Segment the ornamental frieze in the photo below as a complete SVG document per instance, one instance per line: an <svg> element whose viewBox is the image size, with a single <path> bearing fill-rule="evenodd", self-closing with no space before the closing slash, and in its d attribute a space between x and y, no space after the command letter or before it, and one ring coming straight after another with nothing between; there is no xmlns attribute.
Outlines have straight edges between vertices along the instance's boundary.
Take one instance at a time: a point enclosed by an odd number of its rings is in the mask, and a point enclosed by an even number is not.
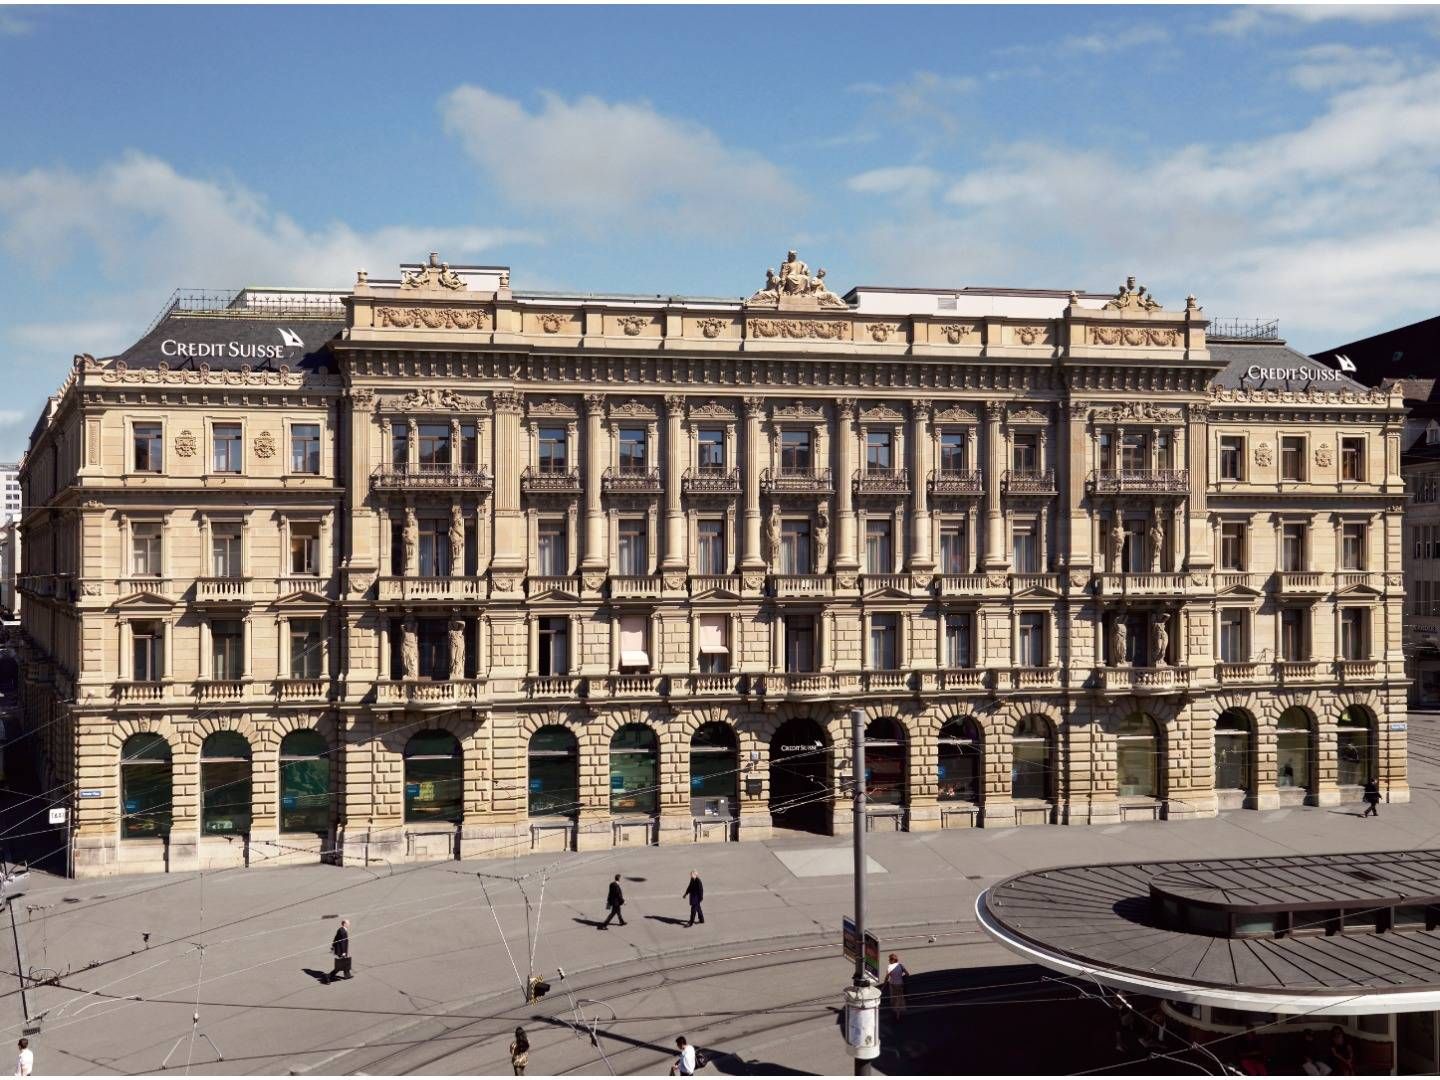
<svg viewBox="0 0 1440 1080"><path fill-rule="evenodd" d="M1130 346L1179 347L1182 343L1181 333L1175 328L1144 328L1092 325L1088 329L1090 343L1108 346Z"/></svg>
<svg viewBox="0 0 1440 1080"><path fill-rule="evenodd" d="M953 406L937 411L934 416L934 422L939 423L947 422L954 423L978 423L978 415L974 410L960 406Z"/></svg>
<svg viewBox="0 0 1440 1080"><path fill-rule="evenodd" d="M405 329L433 329L484 330L490 326L487 312L474 308L381 307L375 309L377 326Z"/></svg>
<svg viewBox="0 0 1440 1080"><path fill-rule="evenodd" d="M1342 391L1310 389L1300 390L1254 389L1230 389L1211 387L1211 397L1220 402L1251 403L1360 404L1387 404L1389 399L1386 391L1375 389L1363 391Z"/></svg>
<svg viewBox="0 0 1440 1080"><path fill-rule="evenodd" d="M703 336L708 339L714 339L719 337L724 329L729 325L729 321L721 318L710 317L696 320L695 325L700 329Z"/></svg>
<svg viewBox="0 0 1440 1080"><path fill-rule="evenodd" d="M860 418L862 422L890 422L901 423L905 419L903 414L887 405L882 404L873 407L862 412Z"/></svg>
<svg viewBox="0 0 1440 1080"><path fill-rule="evenodd" d="M802 403L793 403L786 405L777 405L773 411L773 418L777 420L801 420L822 421L826 419L824 411L818 408Z"/></svg>
<svg viewBox="0 0 1440 1080"><path fill-rule="evenodd" d="M1050 418L1046 413L1029 406L1013 408L1008 412L1007 421L1012 424L1021 423L1048 424Z"/></svg>
<svg viewBox="0 0 1440 1080"><path fill-rule="evenodd" d="M628 418L653 420L658 417L654 408L633 398L623 403L611 405L609 412L612 418Z"/></svg>
<svg viewBox="0 0 1440 1080"><path fill-rule="evenodd" d="M846 338L849 325L845 322L802 319L750 319L747 324L747 332L751 337L762 338L813 339L840 341Z"/></svg>
<svg viewBox="0 0 1440 1080"><path fill-rule="evenodd" d="M690 418L695 419L736 420L736 415L734 409L712 398L704 404L691 406L689 410Z"/></svg>
<svg viewBox="0 0 1440 1080"><path fill-rule="evenodd" d="M387 411L410 412L420 410L439 410L455 412L472 412L484 409L484 403L449 389L423 388L403 396L386 399L381 403L381 408Z"/></svg>
<svg viewBox="0 0 1440 1080"><path fill-rule="evenodd" d="M1122 405L1096 411L1095 416L1096 423L1121 423L1129 421L1136 421L1160 424L1182 424L1182 415L1178 409L1161 408L1148 401L1130 401Z"/></svg>
<svg viewBox="0 0 1440 1080"><path fill-rule="evenodd" d="M159 384L229 386L281 387L298 387L306 383L330 383L339 381L337 377L291 371L288 365L281 365L275 370L255 371L248 363L237 369L213 369L206 363L192 369L172 370L164 360L152 368L131 369L122 361L117 361L112 368L106 369L100 376L102 382L108 384L155 385Z"/></svg>
<svg viewBox="0 0 1440 1080"><path fill-rule="evenodd" d="M577 412L572 406L552 397L542 402L533 402L528 405L527 414L533 418L552 418L572 420L577 418Z"/></svg>
<svg viewBox="0 0 1440 1080"><path fill-rule="evenodd" d="M937 328L943 336L948 344L955 345L961 344L966 338L976 334L976 325L968 323L946 323L938 326Z"/></svg>

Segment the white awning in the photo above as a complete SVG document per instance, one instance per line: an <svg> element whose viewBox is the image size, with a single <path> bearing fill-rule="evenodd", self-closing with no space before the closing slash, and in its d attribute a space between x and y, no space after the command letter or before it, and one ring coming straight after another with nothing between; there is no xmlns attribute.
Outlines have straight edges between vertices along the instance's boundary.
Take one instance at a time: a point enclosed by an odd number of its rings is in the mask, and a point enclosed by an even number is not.
<svg viewBox="0 0 1440 1080"><path fill-rule="evenodd" d="M646 626L644 617L628 616L622 619L620 623L619 644L622 654L626 652L644 652L646 648Z"/></svg>
<svg viewBox="0 0 1440 1080"><path fill-rule="evenodd" d="M650 663L648 655L644 650L622 650L620 656L620 666L625 667L648 667Z"/></svg>
<svg viewBox="0 0 1440 1080"><path fill-rule="evenodd" d="M728 655L729 651L726 646L718 644L702 644L699 652L703 655Z"/></svg>

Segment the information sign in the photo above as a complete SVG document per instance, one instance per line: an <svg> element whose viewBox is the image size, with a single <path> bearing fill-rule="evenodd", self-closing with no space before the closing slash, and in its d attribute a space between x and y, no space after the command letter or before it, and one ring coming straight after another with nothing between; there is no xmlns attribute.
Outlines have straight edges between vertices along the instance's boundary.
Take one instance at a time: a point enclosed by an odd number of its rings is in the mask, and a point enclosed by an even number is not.
<svg viewBox="0 0 1440 1080"><path fill-rule="evenodd" d="M867 973L878 982L880 978L880 948L878 940L875 936L867 931L864 936L864 965Z"/></svg>
<svg viewBox="0 0 1440 1080"><path fill-rule="evenodd" d="M853 964L859 957L859 939L855 922L850 917L844 917L842 925L842 937L844 958Z"/></svg>

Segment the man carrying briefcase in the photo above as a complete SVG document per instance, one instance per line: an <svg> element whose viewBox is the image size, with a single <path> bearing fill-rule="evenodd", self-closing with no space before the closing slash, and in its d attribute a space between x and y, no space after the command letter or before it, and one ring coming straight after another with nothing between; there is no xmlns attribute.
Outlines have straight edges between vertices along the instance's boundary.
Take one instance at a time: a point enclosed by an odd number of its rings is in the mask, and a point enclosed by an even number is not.
<svg viewBox="0 0 1440 1080"><path fill-rule="evenodd" d="M349 979L353 977L352 966L352 959L349 953L349 920L343 918L332 941L331 950L335 957L334 965L327 978L327 983L338 977Z"/></svg>

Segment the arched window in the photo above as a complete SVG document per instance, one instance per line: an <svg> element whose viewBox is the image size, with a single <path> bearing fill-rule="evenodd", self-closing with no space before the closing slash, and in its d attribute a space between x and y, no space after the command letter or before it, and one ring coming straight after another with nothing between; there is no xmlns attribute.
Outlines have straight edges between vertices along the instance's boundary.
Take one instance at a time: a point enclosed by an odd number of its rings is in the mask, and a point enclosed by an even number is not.
<svg viewBox="0 0 1440 1080"><path fill-rule="evenodd" d="M1312 728L1309 715L1300 707L1292 707L1283 713L1277 723L1277 785L1282 788L1293 787L1308 791L1311 786Z"/></svg>
<svg viewBox="0 0 1440 1080"><path fill-rule="evenodd" d="M223 731L213 733L205 739L201 749L202 835L248 834L251 822L252 769L250 744L237 732Z"/></svg>
<svg viewBox="0 0 1440 1080"><path fill-rule="evenodd" d="M905 733L898 721L892 718L883 717L870 721L865 732L866 796L869 802L886 805L904 805L906 801L907 782Z"/></svg>
<svg viewBox="0 0 1440 1080"><path fill-rule="evenodd" d="M654 731L645 724L629 724L619 729L612 738L610 754L611 802L611 814L655 815L658 805L658 744Z"/></svg>
<svg viewBox="0 0 1440 1080"><path fill-rule="evenodd" d="M314 730L303 729L290 732L282 740L279 757L280 803L280 832L328 834L332 818L331 764L329 747L324 737Z"/></svg>
<svg viewBox="0 0 1440 1080"><path fill-rule="evenodd" d="M940 731L937 776L939 801L979 803L981 792L980 784L982 752L981 733L977 724L971 717L960 721L953 720L945 724Z"/></svg>
<svg viewBox="0 0 1440 1080"><path fill-rule="evenodd" d="M529 758L528 811L530 816L575 816L579 813L578 744L575 735L566 727L551 725L538 729L530 739L528 754Z"/></svg>
<svg viewBox="0 0 1440 1080"><path fill-rule="evenodd" d="M1134 713L1122 720L1117 731L1117 794L1121 796L1154 798L1158 796L1159 752L1157 729L1153 719L1142 713Z"/></svg>
<svg viewBox="0 0 1440 1080"><path fill-rule="evenodd" d="M1337 722L1337 784L1344 786L1363 786L1373 774L1371 728L1369 713L1357 706L1350 706L1342 712Z"/></svg>
<svg viewBox="0 0 1440 1080"><path fill-rule="evenodd" d="M123 814L121 835L125 838L143 838L169 835L172 817L172 755L167 741L157 733L134 734L123 744L120 767L121 793Z"/></svg>
<svg viewBox="0 0 1440 1080"><path fill-rule="evenodd" d="M699 727L692 738L691 749L690 792L693 815L733 817L738 812L738 741L732 728L727 723L711 722Z"/></svg>
<svg viewBox="0 0 1440 1080"><path fill-rule="evenodd" d="M1217 790L1232 790L1249 791L1252 784L1251 759L1251 726L1245 714L1236 710L1227 710L1218 717L1215 724L1215 786Z"/></svg>
<svg viewBox="0 0 1440 1080"><path fill-rule="evenodd" d="M1012 739L1012 798L1019 799L1053 800L1054 784L1054 748L1053 729L1046 718L1032 715L1022 718L1016 725Z"/></svg>
<svg viewBox="0 0 1440 1080"><path fill-rule="evenodd" d="M404 753L405 783L405 821L436 821L461 822L463 814L462 754L459 740L453 735L440 729L418 732L407 741Z"/></svg>

